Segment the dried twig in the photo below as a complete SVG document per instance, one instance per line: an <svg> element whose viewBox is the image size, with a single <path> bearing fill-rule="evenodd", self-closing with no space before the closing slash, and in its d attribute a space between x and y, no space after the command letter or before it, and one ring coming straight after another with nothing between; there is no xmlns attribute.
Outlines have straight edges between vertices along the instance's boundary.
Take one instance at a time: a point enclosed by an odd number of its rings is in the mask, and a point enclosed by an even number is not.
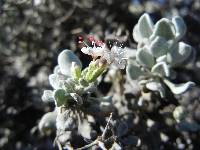
<svg viewBox="0 0 200 150"><path fill-rule="evenodd" d="M111 113L105 128L103 132L101 138L102 136L102 140L105 140L105 136L107 131L109 127L110 122L112 118L112 113Z"/></svg>
<svg viewBox="0 0 200 150"><path fill-rule="evenodd" d="M99 136L96 140L91 143L80 148L75 149L78 150L83 150L99 144L99 142L101 142L105 143L111 140L115 140L117 138L114 136L112 136L107 139L105 139L105 136L109 128L110 122L112 118L112 115L114 114L111 113L105 128L101 136Z"/></svg>

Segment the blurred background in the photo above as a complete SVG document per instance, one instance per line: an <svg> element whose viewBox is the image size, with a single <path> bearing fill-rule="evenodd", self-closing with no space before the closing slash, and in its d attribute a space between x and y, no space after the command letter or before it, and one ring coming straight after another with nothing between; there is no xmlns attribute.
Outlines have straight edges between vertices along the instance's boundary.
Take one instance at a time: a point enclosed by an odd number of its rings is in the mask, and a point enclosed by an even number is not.
<svg viewBox="0 0 200 150"><path fill-rule="evenodd" d="M126 43L128 47L135 48L136 44L132 37L132 30L138 19L144 12L148 12L152 18L154 22L163 17L170 17L175 15L179 15L183 17L188 27L187 34L184 38L185 41L196 49L197 55L197 60L199 60L200 36L200 0L0 0L0 92L0 149L5 150L37 150L54 149L52 145L55 135L47 136L41 136L37 129L37 125L42 115L46 112L53 110L54 106L42 104L41 97L43 90L51 88L48 82L48 75L52 72L54 67L57 63L57 57L60 51L67 48L74 51L86 65L90 59L86 56L82 55L80 51L80 47L77 42L77 36L91 34L98 37L103 40L112 36L119 30L127 36ZM193 141L188 144L188 149L196 149L200 148L199 139L199 134L198 132L193 135ZM200 82L200 77L195 73L192 80L199 84ZM199 104L195 107L200 108ZM200 109L197 115L200 114ZM171 133L172 135L178 133ZM152 149L147 147L145 149Z"/></svg>

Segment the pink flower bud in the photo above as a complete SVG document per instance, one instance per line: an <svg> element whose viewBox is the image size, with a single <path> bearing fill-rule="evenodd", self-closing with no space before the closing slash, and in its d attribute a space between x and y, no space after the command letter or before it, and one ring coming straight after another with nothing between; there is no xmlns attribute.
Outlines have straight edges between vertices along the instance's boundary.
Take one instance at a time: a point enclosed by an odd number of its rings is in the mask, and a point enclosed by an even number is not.
<svg viewBox="0 0 200 150"><path fill-rule="evenodd" d="M87 38L90 43L96 42L95 41L93 36L88 36L88 38Z"/></svg>

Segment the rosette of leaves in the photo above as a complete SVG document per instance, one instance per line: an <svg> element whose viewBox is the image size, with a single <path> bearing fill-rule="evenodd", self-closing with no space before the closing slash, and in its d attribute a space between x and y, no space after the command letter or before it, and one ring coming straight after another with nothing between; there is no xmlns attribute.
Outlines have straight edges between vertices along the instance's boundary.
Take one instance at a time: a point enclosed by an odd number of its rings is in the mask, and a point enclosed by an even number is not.
<svg viewBox="0 0 200 150"><path fill-rule="evenodd" d="M128 59L127 74L130 80L139 80L141 85L152 91L159 92L161 97L165 97L165 88L164 84L168 86L171 91L175 94L182 94L191 87L195 85L194 83L190 81L186 83L176 84L173 83L169 80L176 78L176 73L173 68L183 65L183 63L187 61L189 57L193 55L193 50L191 46L183 42L179 42L186 32L186 26L183 19L178 16L174 17L170 20L164 17L154 24L149 15L145 13L140 18L138 22L135 26L133 30L133 37L136 42L138 42L138 45L135 57Z"/></svg>
<svg viewBox="0 0 200 150"><path fill-rule="evenodd" d="M42 100L45 102L55 102L55 111L45 114L42 118L40 122L39 127L41 131L48 131L49 128L56 127L57 131L57 138L61 144L67 144L67 142L71 140L73 136L81 135L84 138L89 139L93 138L96 132L92 128L92 124L95 124L95 119L92 115L98 114L103 117L104 115L109 113L112 109L111 101L111 97L104 97L96 98L90 96L92 92L95 92L98 84L97 79L104 71L106 68L106 66L97 61L92 61L87 68L82 70L82 66L81 62L77 56L73 52L69 50L63 50L58 57L58 66L55 67L53 74L49 75L49 80L50 84L53 88L53 90L45 90L42 96Z"/></svg>

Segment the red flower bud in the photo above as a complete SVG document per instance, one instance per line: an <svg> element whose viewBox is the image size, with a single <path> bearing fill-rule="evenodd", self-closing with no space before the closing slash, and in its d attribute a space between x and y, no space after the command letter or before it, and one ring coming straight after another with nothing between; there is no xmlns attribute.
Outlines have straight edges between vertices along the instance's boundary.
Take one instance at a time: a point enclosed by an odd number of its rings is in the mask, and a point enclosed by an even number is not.
<svg viewBox="0 0 200 150"><path fill-rule="evenodd" d="M78 38L78 42L79 44L83 43L83 37L79 36Z"/></svg>

